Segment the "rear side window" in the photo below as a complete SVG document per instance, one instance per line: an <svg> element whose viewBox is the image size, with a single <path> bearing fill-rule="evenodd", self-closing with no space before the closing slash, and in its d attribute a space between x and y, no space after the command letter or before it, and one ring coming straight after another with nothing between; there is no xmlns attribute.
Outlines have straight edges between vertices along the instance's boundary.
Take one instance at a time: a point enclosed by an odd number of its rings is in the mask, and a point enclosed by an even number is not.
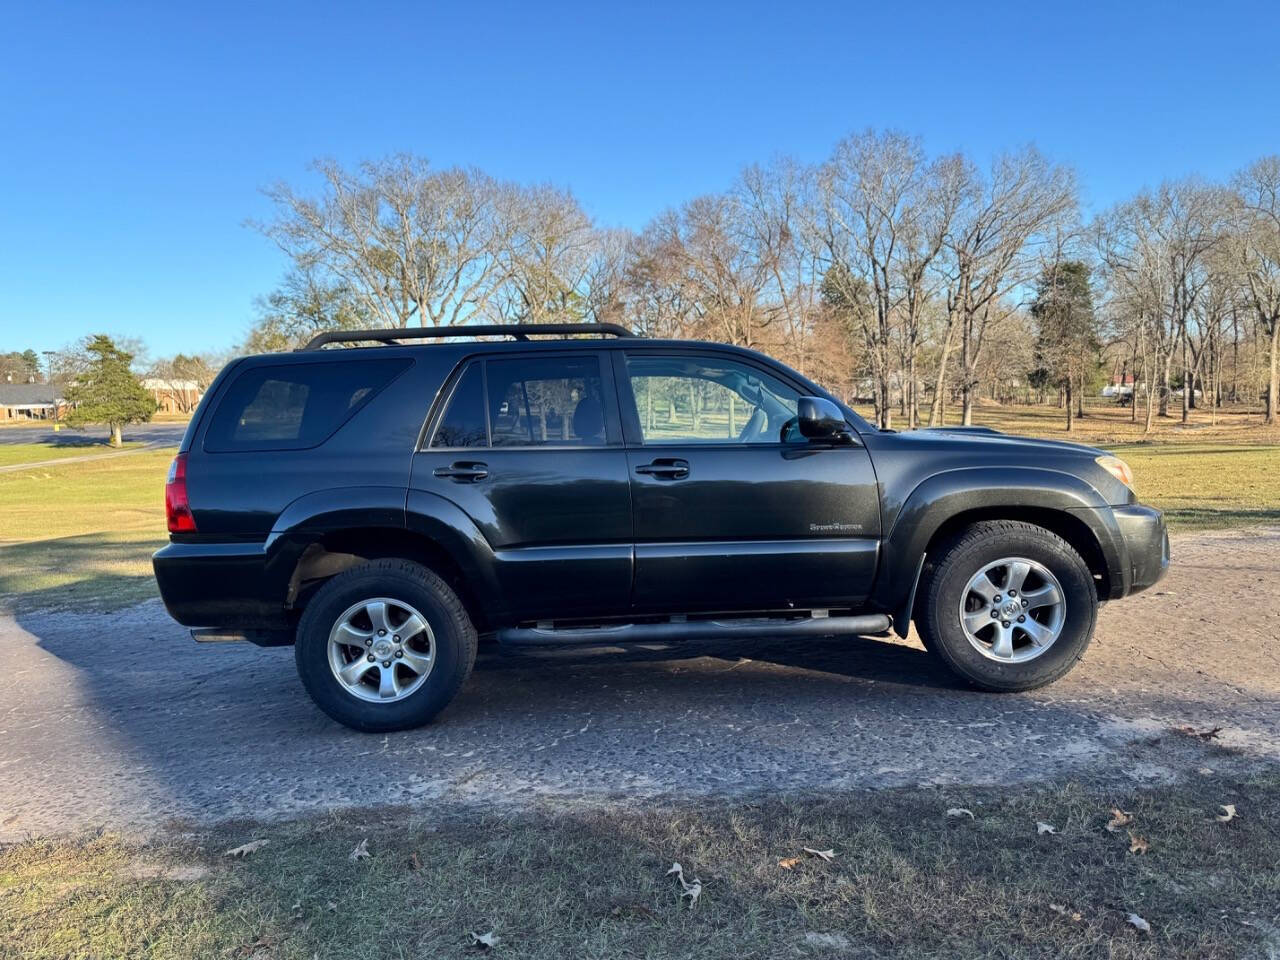
<svg viewBox="0 0 1280 960"><path fill-rule="evenodd" d="M306 449L322 444L412 362L407 357L363 360L272 365L250 368L235 379L219 403L203 442L206 452Z"/></svg>
<svg viewBox="0 0 1280 960"><path fill-rule="evenodd" d="M474 361L459 380L430 444L434 448L564 446L604 446L607 441L603 382L598 356L578 357L534 357Z"/></svg>

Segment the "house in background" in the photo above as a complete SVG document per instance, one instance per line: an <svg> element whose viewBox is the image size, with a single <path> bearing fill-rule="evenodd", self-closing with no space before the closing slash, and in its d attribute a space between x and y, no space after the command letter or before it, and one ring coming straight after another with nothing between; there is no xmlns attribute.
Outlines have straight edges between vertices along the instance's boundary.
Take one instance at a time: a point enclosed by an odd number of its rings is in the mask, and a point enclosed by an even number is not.
<svg viewBox="0 0 1280 960"><path fill-rule="evenodd" d="M61 394L61 387L53 384L27 383L23 384L0 383L0 422L35 420L58 420L66 413L67 405Z"/></svg>
<svg viewBox="0 0 1280 960"><path fill-rule="evenodd" d="M1113 375L1108 384L1103 386L1100 396L1112 398L1132 396L1136 385L1136 380L1133 374L1126 373L1119 375Z"/></svg>
<svg viewBox="0 0 1280 960"><path fill-rule="evenodd" d="M141 384L154 397L159 412L187 414L192 413L202 396L199 384L193 380L168 379L153 377L149 377L141 379Z"/></svg>

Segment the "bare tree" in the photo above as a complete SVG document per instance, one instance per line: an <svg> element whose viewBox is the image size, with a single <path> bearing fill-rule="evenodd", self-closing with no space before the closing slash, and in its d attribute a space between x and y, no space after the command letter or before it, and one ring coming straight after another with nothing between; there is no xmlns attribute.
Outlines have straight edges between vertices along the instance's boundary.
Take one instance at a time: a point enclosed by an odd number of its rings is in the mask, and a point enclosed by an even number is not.
<svg viewBox="0 0 1280 960"><path fill-rule="evenodd" d="M1277 419L1277 405L1280 400L1280 270L1280 155L1271 155L1258 160L1234 179L1240 209L1236 225L1238 261L1255 317L1262 331L1269 339L1269 367L1266 396L1266 422L1273 425Z"/></svg>
<svg viewBox="0 0 1280 960"><path fill-rule="evenodd" d="M1033 277L1037 268L1037 245L1060 232L1061 225L1077 216L1077 189L1071 170L1052 164L1031 147L998 157L985 178L970 167L966 189L948 243L948 309L952 325L958 327L963 424L970 426L980 363L988 332L1010 315L1015 307L1004 299ZM940 404L942 390L935 392L935 408Z"/></svg>
<svg viewBox="0 0 1280 960"><path fill-rule="evenodd" d="M424 159L402 154L383 161L367 163L352 173L330 160L314 165L324 184L319 198L301 194L281 183L265 191L277 208L276 220L254 225L279 245L303 275L317 275L324 285L347 290L357 310L384 326L453 324L482 313L502 278L500 251L509 247L514 228L513 189L478 172L453 169L434 172Z"/></svg>

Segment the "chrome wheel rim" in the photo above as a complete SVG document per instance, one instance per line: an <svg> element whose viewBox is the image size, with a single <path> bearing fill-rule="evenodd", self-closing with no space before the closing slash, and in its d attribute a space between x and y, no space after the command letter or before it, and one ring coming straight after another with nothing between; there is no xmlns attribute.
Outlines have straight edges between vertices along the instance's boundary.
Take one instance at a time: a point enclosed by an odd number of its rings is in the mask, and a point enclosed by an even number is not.
<svg viewBox="0 0 1280 960"><path fill-rule="evenodd" d="M426 619L415 608L401 600L381 597L361 601L348 608L336 621L331 631L327 647L329 664L334 677L347 693L365 701L385 704L400 701L412 695L426 680L434 666L434 636Z"/></svg>
<svg viewBox="0 0 1280 960"><path fill-rule="evenodd" d="M1048 651L1061 635L1065 619L1065 594L1058 580L1046 566L1027 558L1008 557L986 564L969 579L960 600L959 613L961 625L969 642L982 656L1000 663L1023 663L1036 659Z"/></svg>

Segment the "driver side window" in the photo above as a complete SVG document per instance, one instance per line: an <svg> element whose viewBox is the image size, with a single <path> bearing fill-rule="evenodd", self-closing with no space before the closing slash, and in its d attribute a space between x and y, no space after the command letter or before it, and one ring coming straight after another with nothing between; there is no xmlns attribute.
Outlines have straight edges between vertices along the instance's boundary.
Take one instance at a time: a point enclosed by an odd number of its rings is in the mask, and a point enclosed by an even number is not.
<svg viewBox="0 0 1280 960"><path fill-rule="evenodd" d="M794 423L800 393L754 366L720 358L684 356L627 355L626 364L644 443L771 444L799 438Z"/></svg>

